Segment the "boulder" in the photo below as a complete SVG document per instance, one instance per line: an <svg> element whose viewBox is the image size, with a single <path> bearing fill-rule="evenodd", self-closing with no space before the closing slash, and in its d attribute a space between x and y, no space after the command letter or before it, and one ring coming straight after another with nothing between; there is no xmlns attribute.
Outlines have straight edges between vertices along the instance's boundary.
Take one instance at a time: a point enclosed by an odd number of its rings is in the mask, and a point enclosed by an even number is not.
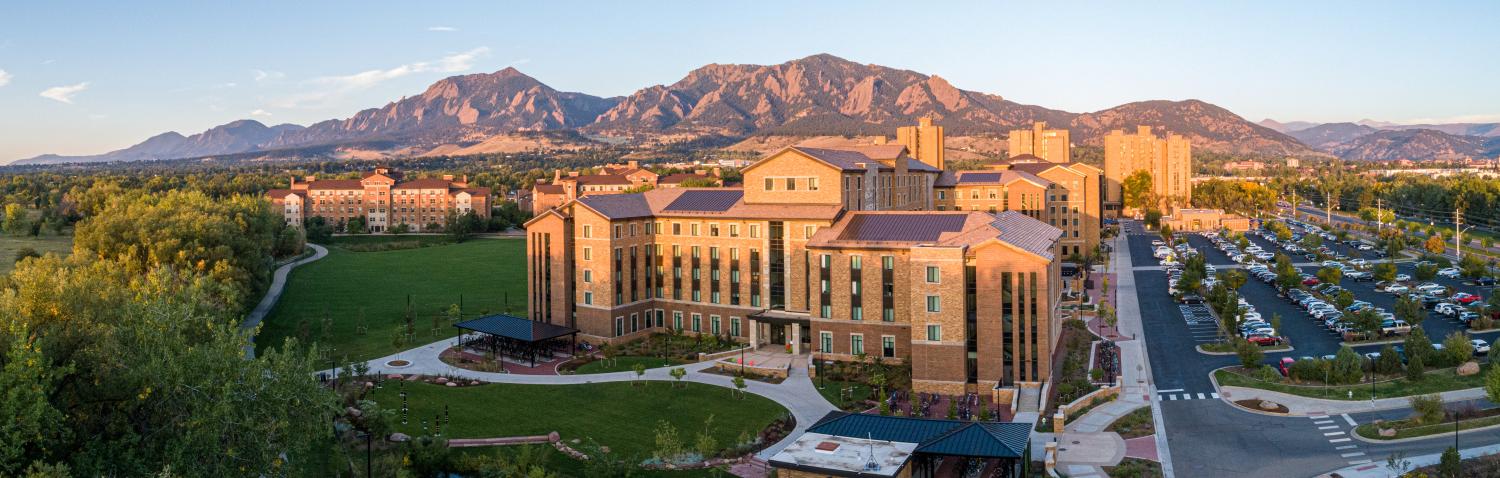
<svg viewBox="0 0 1500 478"><path fill-rule="evenodd" d="M388 440L392 442L405 442L410 441L411 437L405 434L397 432L389 435Z"/></svg>
<svg viewBox="0 0 1500 478"><path fill-rule="evenodd" d="M360 409L353 407L346 407L346 414L352 417L359 417L362 415L362 411Z"/></svg>
<svg viewBox="0 0 1500 478"><path fill-rule="evenodd" d="M390 380L400 380L403 378L402 375L398 374L390 374L385 377Z"/></svg>
<svg viewBox="0 0 1500 478"><path fill-rule="evenodd" d="M1260 401L1259 407L1264 410L1270 410L1274 411L1279 409L1280 405L1274 402L1266 400Z"/></svg>
<svg viewBox="0 0 1500 478"><path fill-rule="evenodd" d="M548 441L554 443L560 441L560 434L554 430L547 435Z"/></svg>
<svg viewBox="0 0 1500 478"><path fill-rule="evenodd" d="M440 384L447 383L448 379L445 377L439 377L434 380L434 382Z"/></svg>
<svg viewBox="0 0 1500 478"><path fill-rule="evenodd" d="M1458 367L1457 374L1461 376L1468 376L1477 374L1480 370L1480 367L1478 363L1474 361L1469 361Z"/></svg>
<svg viewBox="0 0 1500 478"><path fill-rule="evenodd" d="M446 383L447 388L448 387L457 387L458 385L458 384L453 382L450 382Z"/></svg>
<svg viewBox="0 0 1500 478"><path fill-rule="evenodd" d="M1382 428L1377 431L1381 437L1395 437L1397 432L1394 428L1388 429Z"/></svg>

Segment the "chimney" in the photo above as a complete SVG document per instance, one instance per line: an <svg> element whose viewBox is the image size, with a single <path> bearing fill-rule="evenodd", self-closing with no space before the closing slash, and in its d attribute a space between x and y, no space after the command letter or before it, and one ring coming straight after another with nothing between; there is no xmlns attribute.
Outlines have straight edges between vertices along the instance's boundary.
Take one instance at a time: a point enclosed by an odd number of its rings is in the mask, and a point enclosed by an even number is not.
<svg viewBox="0 0 1500 478"><path fill-rule="evenodd" d="M569 171L568 174L569 177L577 177L581 174L577 171Z"/></svg>
<svg viewBox="0 0 1500 478"><path fill-rule="evenodd" d="M874 138L873 145L884 145L888 144L888 139L883 135Z"/></svg>
<svg viewBox="0 0 1500 478"><path fill-rule="evenodd" d="M1151 126L1142 125L1138 125L1138 134L1143 135L1151 135Z"/></svg>
<svg viewBox="0 0 1500 478"><path fill-rule="evenodd" d="M289 188L292 189L296 189L297 179L295 175L292 175L290 179L290 184Z"/></svg>
<svg viewBox="0 0 1500 478"><path fill-rule="evenodd" d="M562 171L560 169L558 170L554 170L554 174L553 183L557 183L560 182L561 178Z"/></svg>
<svg viewBox="0 0 1500 478"><path fill-rule="evenodd" d="M627 163L629 168L634 168L638 169L639 167L639 161L637 160L631 160Z"/></svg>
<svg viewBox="0 0 1500 478"><path fill-rule="evenodd" d="M932 117L920 117L919 120L919 126L923 127L932 126Z"/></svg>
<svg viewBox="0 0 1500 478"><path fill-rule="evenodd" d="M307 175L304 180L309 183L316 181L316 176L314 175Z"/></svg>

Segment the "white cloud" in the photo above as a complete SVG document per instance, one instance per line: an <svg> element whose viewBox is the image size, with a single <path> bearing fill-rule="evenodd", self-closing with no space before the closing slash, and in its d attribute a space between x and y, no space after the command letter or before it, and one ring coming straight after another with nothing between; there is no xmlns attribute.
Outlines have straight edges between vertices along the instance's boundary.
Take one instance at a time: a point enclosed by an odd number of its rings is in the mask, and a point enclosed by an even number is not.
<svg viewBox="0 0 1500 478"><path fill-rule="evenodd" d="M428 31L441 32L451 32L458 31L458 29L454 27L448 26L435 26L426 28Z"/></svg>
<svg viewBox="0 0 1500 478"><path fill-rule="evenodd" d="M256 69L252 69L251 71L254 81L259 82L279 80L285 77L284 73L277 71L271 71Z"/></svg>
<svg viewBox="0 0 1500 478"><path fill-rule="evenodd" d="M250 116L264 117L268 117L273 114L263 109L257 109L250 112Z"/></svg>
<svg viewBox="0 0 1500 478"><path fill-rule="evenodd" d="M13 77L13 76L4 70L0 68L0 87L7 85Z"/></svg>
<svg viewBox="0 0 1500 478"><path fill-rule="evenodd" d="M74 85L60 86L49 88L41 92L40 96L50 99L69 104L73 104L72 97L88 88L90 82L83 82Z"/></svg>
<svg viewBox="0 0 1500 478"><path fill-rule="evenodd" d="M456 73L471 69L476 59L489 53L488 47L480 47L467 51L448 55L433 61L409 63L386 69L369 70L348 75L318 77L302 82L311 90L273 101L271 105L280 108L292 108L316 106L349 93L370 88L386 81L421 73Z"/></svg>

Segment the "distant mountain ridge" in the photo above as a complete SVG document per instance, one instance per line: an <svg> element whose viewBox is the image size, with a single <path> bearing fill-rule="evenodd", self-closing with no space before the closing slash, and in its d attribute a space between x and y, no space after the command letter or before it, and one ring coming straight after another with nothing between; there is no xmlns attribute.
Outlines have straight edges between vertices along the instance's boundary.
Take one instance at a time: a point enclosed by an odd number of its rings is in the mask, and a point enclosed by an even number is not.
<svg viewBox="0 0 1500 478"><path fill-rule="evenodd" d="M1403 124L1366 119L1355 122L1318 124L1298 121L1283 123L1268 119L1261 121L1262 125L1281 125L1290 130L1289 134L1304 144L1347 160L1374 161L1403 159L1418 160L1450 159L1465 157L1485 157L1500 155L1500 123ZM1293 125L1312 125L1292 130Z"/></svg>
<svg viewBox="0 0 1500 478"><path fill-rule="evenodd" d="M891 133L895 127L914 123L918 117L931 116L953 135L976 134L999 136L1037 120L1072 129L1075 143L1100 144L1107 131L1145 125L1187 136L1201 150L1275 155L1315 153L1295 138L1248 121L1227 110L1199 100L1134 102L1095 112L1076 113L1017 103L998 95L959 89L943 78L906 70L854 62L822 53L775 65L711 64L693 70L676 83L646 87L624 97L608 98L556 90L510 67L494 73L461 75L439 80L418 95L359 112L348 118L322 121L304 128L294 125L266 126L251 120L233 122L189 137L169 132L128 148L95 156L40 156L21 163L167 159L379 141L401 151L451 151L479 143L492 136L525 131L572 130L601 135L650 136L850 135Z"/></svg>

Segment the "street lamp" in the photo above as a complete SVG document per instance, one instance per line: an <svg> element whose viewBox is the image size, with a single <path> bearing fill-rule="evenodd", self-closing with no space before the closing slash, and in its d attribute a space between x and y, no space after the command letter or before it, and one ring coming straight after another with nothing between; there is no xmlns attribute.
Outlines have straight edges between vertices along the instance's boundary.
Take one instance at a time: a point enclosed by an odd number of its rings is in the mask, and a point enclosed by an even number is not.
<svg viewBox="0 0 1500 478"><path fill-rule="evenodd" d="M361 431L355 436L358 438L363 438L366 442L366 472L365 477L369 477L372 476L372 434L367 431Z"/></svg>

